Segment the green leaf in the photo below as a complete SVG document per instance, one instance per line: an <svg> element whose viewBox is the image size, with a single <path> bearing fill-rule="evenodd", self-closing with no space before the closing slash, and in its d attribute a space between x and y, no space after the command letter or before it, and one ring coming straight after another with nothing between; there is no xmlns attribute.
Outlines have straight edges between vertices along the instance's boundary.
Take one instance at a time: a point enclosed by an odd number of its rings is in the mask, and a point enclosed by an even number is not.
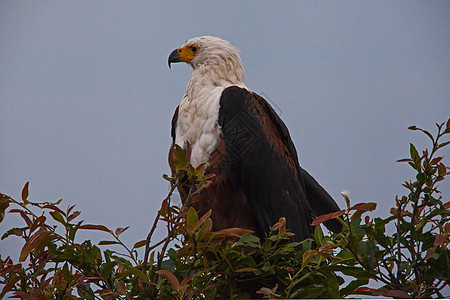
<svg viewBox="0 0 450 300"><path fill-rule="evenodd" d="M142 240L138 242L137 242L134 244L133 249L136 249L141 247L146 246L147 241L146 240Z"/></svg>
<svg viewBox="0 0 450 300"><path fill-rule="evenodd" d="M108 245L119 244L119 242L115 241L99 241L98 245Z"/></svg>
<svg viewBox="0 0 450 300"><path fill-rule="evenodd" d="M314 230L314 239L318 246L322 246L323 244L323 234L322 230L320 226L316 226Z"/></svg>
<svg viewBox="0 0 450 300"><path fill-rule="evenodd" d="M353 294L355 294L356 289L360 287L369 283L369 279L365 278L366 279L357 279L350 282L345 288L341 289L340 293L342 297Z"/></svg>
<svg viewBox="0 0 450 300"><path fill-rule="evenodd" d="M174 165L175 165L177 171L181 170L185 170L187 168L188 164L187 158L185 153L183 149L178 145L174 143L171 149L171 153Z"/></svg>
<svg viewBox="0 0 450 300"><path fill-rule="evenodd" d="M415 168L416 170L420 169L420 157L418 153L416 148L415 147L411 142L410 145L410 156L412 160L413 160L415 164Z"/></svg>
<svg viewBox="0 0 450 300"><path fill-rule="evenodd" d="M302 258L302 262L301 269L304 269L310 262L315 255L316 255L317 251L315 250L308 250L303 254Z"/></svg>
<svg viewBox="0 0 450 300"><path fill-rule="evenodd" d="M51 212L50 213L50 214L54 220L55 220L64 225L64 226L68 224L65 221L63 216L57 211L53 211Z"/></svg>
<svg viewBox="0 0 450 300"><path fill-rule="evenodd" d="M187 226L194 226L196 225L198 221L198 217L197 213L193 207L190 207L187 214Z"/></svg>

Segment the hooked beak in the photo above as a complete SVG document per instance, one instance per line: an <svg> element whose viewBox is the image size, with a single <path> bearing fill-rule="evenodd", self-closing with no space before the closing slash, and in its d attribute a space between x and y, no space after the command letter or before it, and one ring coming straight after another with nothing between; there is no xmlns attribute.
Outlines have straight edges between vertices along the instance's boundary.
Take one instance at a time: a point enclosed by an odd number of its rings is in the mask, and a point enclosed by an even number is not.
<svg viewBox="0 0 450 300"><path fill-rule="evenodd" d="M180 53L179 54L179 49L176 49L170 53L168 60L168 65L170 69L171 67L171 63L174 63L181 62Z"/></svg>

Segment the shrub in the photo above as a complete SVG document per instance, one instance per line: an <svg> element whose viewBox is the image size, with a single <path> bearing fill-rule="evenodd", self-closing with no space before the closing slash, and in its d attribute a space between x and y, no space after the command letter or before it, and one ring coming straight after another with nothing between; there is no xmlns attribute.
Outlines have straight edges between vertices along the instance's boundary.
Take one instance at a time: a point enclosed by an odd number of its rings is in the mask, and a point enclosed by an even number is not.
<svg viewBox="0 0 450 300"><path fill-rule="evenodd" d="M9 206L8 214L19 214L25 223L24 227L10 229L1 237L20 236L24 241L17 263L10 257L0 257L0 283L4 284L0 297L10 294L15 298L28 299L142 299L228 299L248 297L291 298L341 298L356 294L408 298L443 297L442 290L450 284L449 222L450 202L444 203L437 186L450 173L437 152L450 143L441 139L450 132L450 120L445 124L437 124L437 132L435 136L425 130L412 126L410 130L421 131L431 139L432 148L419 153L414 145L410 144L410 158L400 160L414 169L417 178L403 183L408 194L395 197L395 205L387 218L378 217L373 219L363 214L376 208L376 203L360 203L352 206L347 195L343 194L347 204L346 209L316 218L313 226L335 217L344 225L341 233L324 235L319 225L315 227L314 238L298 243L290 242L290 233L283 218L273 225L265 239L260 239L245 229L235 228L213 231L209 212L200 216L190 205L176 205L171 202L171 196L180 181L187 179L192 186L190 197L208 187L214 175L205 175L205 164L195 168L188 164L183 152L178 146L173 150L178 172L172 176L163 176L171 183L171 189L156 216L147 238L128 247L119 238L128 227L112 230L102 225L85 224L73 204L63 209L61 201L38 203L29 200L29 184L25 184L20 201L0 193L0 222ZM75 237L80 230L103 231L109 238L95 245L89 240L79 243ZM152 242L154 230L161 222L167 227L167 235L162 241ZM368 287L369 280L375 280L384 285L376 289ZM102 248L109 245L118 245L122 252ZM145 247L144 258L139 258L137 249ZM396 228L391 233L387 230L389 226Z"/></svg>

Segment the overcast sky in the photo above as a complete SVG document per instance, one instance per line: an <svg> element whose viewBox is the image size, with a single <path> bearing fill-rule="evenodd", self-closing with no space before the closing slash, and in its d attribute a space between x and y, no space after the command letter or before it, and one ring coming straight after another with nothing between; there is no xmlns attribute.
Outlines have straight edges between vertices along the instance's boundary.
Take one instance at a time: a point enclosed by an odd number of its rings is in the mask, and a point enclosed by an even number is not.
<svg viewBox="0 0 450 300"><path fill-rule="evenodd" d="M450 1L307 1L277 2L255 1L200 2L112 1L37 1L1 0L0 5L0 191L19 199L22 186L30 180L30 199L36 201L53 201L64 198L63 207L75 203L86 223L103 224L111 228L131 226L123 236L129 244L145 238L160 203L168 191L168 185L161 175L169 172L167 154L170 143L170 120L183 94L191 68L180 63L168 70L167 61L169 53L190 38L206 34L222 37L240 49L245 69L247 86L267 98L275 107L289 129L299 155L300 163L324 186L340 205L344 206L340 191L350 190L352 202L377 202L379 207L374 215L386 216L396 195L406 192L400 185L413 175L408 166L395 161L409 155L409 141L414 142L421 149L429 144L424 136L406 130L412 124L436 131L434 123L446 121L450 116ZM16 239L0 241L2 255L17 254L20 249ZM17 215L8 215L0 227L1 234L13 226L23 226ZM450 187L448 182L441 186L445 200L449 201ZM91 231L79 237L91 238Z"/></svg>

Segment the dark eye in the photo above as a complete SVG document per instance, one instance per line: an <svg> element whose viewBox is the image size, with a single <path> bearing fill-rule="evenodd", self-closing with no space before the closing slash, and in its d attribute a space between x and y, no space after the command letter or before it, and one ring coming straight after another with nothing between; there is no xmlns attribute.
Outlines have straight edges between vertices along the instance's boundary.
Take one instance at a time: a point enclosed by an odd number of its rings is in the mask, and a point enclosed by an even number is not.
<svg viewBox="0 0 450 300"><path fill-rule="evenodd" d="M194 46L191 48L193 52L196 52L197 51L197 47Z"/></svg>

